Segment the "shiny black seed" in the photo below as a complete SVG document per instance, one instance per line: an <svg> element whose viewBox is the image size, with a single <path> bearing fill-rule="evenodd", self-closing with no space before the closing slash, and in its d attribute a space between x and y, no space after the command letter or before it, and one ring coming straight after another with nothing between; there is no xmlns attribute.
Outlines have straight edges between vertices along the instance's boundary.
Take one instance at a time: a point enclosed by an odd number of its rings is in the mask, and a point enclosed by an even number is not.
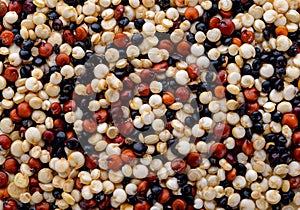
<svg viewBox="0 0 300 210"><path fill-rule="evenodd" d="M255 122L257 122L261 120L262 119L262 115L261 112L257 111L254 111L254 112L250 114L250 119Z"/></svg>
<svg viewBox="0 0 300 210"><path fill-rule="evenodd" d="M94 194L94 199L96 202L100 202L104 200L105 199L105 195L103 191L99 193L95 195Z"/></svg>
<svg viewBox="0 0 300 210"><path fill-rule="evenodd" d="M58 19L59 18L59 14L54 11L52 11L48 13L47 16L50 20Z"/></svg>
<svg viewBox="0 0 300 210"><path fill-rule="evenodd" d="M145 20L141 18L137 18L139 19L134 20L134 25L136 29L141 30L144 24L145 24Z"/></svg>
<svg viewBox="0 0 300 210"><path fill-rule="evenodd" d="M122 28L126 27L129 23L130 22L128 18L127 17L123 17L119 19L118 24L119 27Z"/></svg>
<svg viewBox="0 0 300 210"><path fill-rule="evenodd" d="M282 114L280 112L276 112L272 114L271 113L271 117L272 121L276 122L280 123L278 122L281 122L282 118Z"/></svg>
<svg viewBox="0 0 300 210"><path fill-rule="evenodd" d="M252 130L254 133L261 134L265 131L264 130L263 125L260 123L254 123L253 128L252 126Z"/></svg>
<svg viewBox="0 0 300 210"><path fill-rule="evenodd" d="M95 32L98 33L102 31L102 28L100 24L98 23L94 23L91 25L91 29Z"/></svg>
<svg viewBox="0 0 300 210"><path fill-rule="evenodd" d="M142 34L134 34L131 39L132 43L135 45L140 45L143 41L144 38Z"/></svg>
<svg viewBox="0 0 300 210"><path fill-rule="evenodd" d="M139 142L137 142L133 144L133 150L136 155L144 155L148 148L149 147Z"/></svg>
<svg viewBox="0 0 300 210"><path fill-rule="evenodd" d="M23 49L22 48L19 52L20 59L21 57L22 59L26 60L30 59L31 55L31 52L27 50Z"/></svg>
<svg viewBox="0 0 300 210"><path fill-rule="evenodd" d="M180 186L181 186L185 185L188 181L187 175L185 174L179 174L177 177L177 181L179 185Z"/></svg>
<svg viewBox="0 0 300 210"><path fill-rule="evenodd" d="M74 138L69 138L71 139L68 139L66 143L66 147L71 150L76 150L79 146L80 145L78 140Z"/></svg>
<svg viewBox="0 0 300 210"><path fill-rule="evenodd" d="M196 24L195 28L197 31L201 31L205 33L208 31L208 30L205 24L200 22Z"/></svg>
<svg viewBox="0 0 300 210"><path fill-rule="evenodd" d="M188 33L186 36L187 41L191 43L192 44L196 43L195 36L196 35L192 33Z"/></svg>
<svg viewBox="0 0 300 210"><path fill-rule="evenodd" d="M44 64L45 64L45 59L41 57L37 56L39 57L34 57L32 61L32 64L36 66L40 66Z"/></svg>
<svg viewBox="0 0 300 210"><path fill-rule="evenodd" d="M286 52L288 56L293 57L295 57L298 53L298 47L293 45L293 46L290 47L287 52Z"/></svg>
<svg viewBox="0 0 300 210"><path fill-rule="evenodd" d="M33 48L34 44L35 43L31 40L25 40L23 43L23 48L27 50L31 50Z"/></svg>
<svg viewBox="0 0 300 210"><path fill-rule="evenodd" d="M262 85L262 92L266 93L270 93L272 89L271 82L267 80L263 82Z"/></svg>
<svg viewBox="0 0 300 210"><path fill-rule="evenodd" d="M159 195L162 191L162 187L157 185L154 185L151 189L151 193L155 195Z"/></svg>
<svg viewBox="0 0 300 210"><path fill-rule="evenodd" d="M63 198L62 197L61 195L63 191L64 190L57 188L55 188L52 192L54 198L59 199Z"/></svg>
<svg viewBox="0 0 300 210"><path fill-rule="evenodd" d="M182 185L181 192L183 195L187 195L191 194L192 190L192 186L189 184L187 184L183 186Z"/></svg>
<svg viewBox="0 0 300 210"><path fill-rule="evenodd" d="M252 69L251 65L246 63L242 68L241 71L242 75L251 75Z"/></svg>
<svg viewBox="0 0 300 210"><path fill-rule="evenodd" d="M284 88L284 83L282 79L280 79L276 81L274 85L275 90L280 91L282 91Z"/></svg>

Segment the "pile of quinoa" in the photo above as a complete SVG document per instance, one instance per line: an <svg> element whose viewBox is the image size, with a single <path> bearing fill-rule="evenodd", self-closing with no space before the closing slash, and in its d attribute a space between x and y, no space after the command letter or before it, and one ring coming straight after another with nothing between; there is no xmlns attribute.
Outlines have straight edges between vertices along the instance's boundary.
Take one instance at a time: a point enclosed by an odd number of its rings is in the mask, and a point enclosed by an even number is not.
<svg viewBox="0 0 300 210"><path fill-rule="evenodd" d="M85 0L0 0L0 209L9 210L65 210L96 209L103 210L190 210L194 209L223 210L239 209L250 210L291 210L300 208L300 132L299 128L300 112L300 0Z"/></svg>

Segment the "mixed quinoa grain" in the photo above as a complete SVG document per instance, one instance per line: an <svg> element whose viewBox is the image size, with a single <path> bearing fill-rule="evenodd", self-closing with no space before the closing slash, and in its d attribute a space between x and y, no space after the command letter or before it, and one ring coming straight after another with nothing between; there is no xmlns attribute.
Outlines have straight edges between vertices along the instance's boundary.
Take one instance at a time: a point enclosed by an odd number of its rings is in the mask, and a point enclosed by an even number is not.
<svg viewBox="0 0 300 210"><path fill-rule="evenodd" d="M232 209L283 209L287 210L300 208L300 134L299 128L300 112L300 0L294 0L82 0L1 0L0 5L0 166L0 209L8 210L89 209L151 210Z"/></svg>

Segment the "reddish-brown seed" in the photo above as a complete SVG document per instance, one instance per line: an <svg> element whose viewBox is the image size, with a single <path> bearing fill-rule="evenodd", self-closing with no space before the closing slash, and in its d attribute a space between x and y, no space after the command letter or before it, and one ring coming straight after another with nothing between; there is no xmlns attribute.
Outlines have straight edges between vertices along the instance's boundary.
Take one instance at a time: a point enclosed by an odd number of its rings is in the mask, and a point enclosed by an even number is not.
<svg viewBox="0 0 300 210"><path fill-rule="evenodd" d="M186 202L184 200L180 199L177 199L173 201L172 206L172 210L185 210L187 206Z"/></svg>
<svg viewBox="0 0 300 210"><path fill-rule="evenodd" d="M73 100L69 100L63 104L63 111L66 112L75 111L77 107L76 102Z"/></svg>
<svg viewBox="0 0 300 210"><path fill-rule="evenodd" d="M232 153L227 153L225 158L227 162L231 164L235 164L237 160L236 159L233 155Z"/></svg>
<svg viewBox="0 0 300 210"><path fill-rule="evenodd" d="M232 16L232 12L231 11L227 11L221 10L219 12L223 19L224 18L230 18Z"/></svg>
<svg viewBox="0 0 300 210"><path fill-rule="evenodd" d="M53 48L52 44L51 44L47 42L46 43L42 43L39 48L39 54L44 57L48 57L52 54L53 50Z"/></svg>
<svg viewBox="0 0 300 210"><path fill-rule="evenodd" d="M162 192L159 194L158 198L158 202L162 204L166 203L171 197L170 193L168 189L164 188L163 190L162 188Z"/></svg>
<svg viewBox="0 0 300 210"><path fill-rule="evenodd" d="M82 41L86 39L88 34L86 30L83 26L80 26L76 28L74 34L75 39L79 41Z"/></svg>
<svg viewBox="0 0 300 210"><path fill-rule="evenodd" d="M243 30L245 31L242 31L241 35L241 39L244 43L248 43L251 44L254 40L255 36L254 38L254 34L253 32L248 30Z"/></svg>
<svg viewBox="0 0 300 210"><path fill-rule="evenodd" d="M121 134L126 137L127 136L131 134L134 128L133 123L129 121L124 121L126 122L123 122L117 125L117 127L118 127Z"/></svg>
<svg viewBox="0 0 300 210"><path fill-rule="evenodd" d="M144 97L149 95L150 93L150 89L148 85L149 84L144 83L140 83L138 86L138 94L139 92L140 96L144 96Z"/></svg>
<svg viewBox="0 0 300 210"><path fill-rule="evenodd" d="M97 112L95 112L93 116L94 120L96 120L96 122L100 124L101 123L105 122L107 120L108 114L107 110L103 109L98 110Z"/></svg>
<svg viewBox="0 0 300 210"><path fill-rule="evenodd" d="M109 206L110 200L109 196L105 196L104 200L100 202L98 206L100 210L107 210L108 206Z"/></svg>
<svg viewBox="0 0 300 210"><path fill-rule="evenodd" d="M22 4L18 1L10 1L8 6L8 10L11 11L15 11L17 14L21 13L22 9Z"/></svg>
<svg viewBox="0 0 300 210"><path fill-rule="evenodd" d="M114 171L118 171L121 167L123 163L121 157L119 155L113 154L115 155L110 155L107 159L107 164L110 169Z"/></svg>
<svg viewBox="0 0 300 210"><path fill-rule="evenodd" d="M276 36L285 35L283 36L288 36L288 30L286 26L280 25L282 26L278 26L275 30L275 32Z"/></svg>
<svg viewBox="0 0 300 210"><path fill-rule="evenodd" d="M229 137L231 130L230 131L230 126L224 123L217 123L214 128L214 134L217 138L221 138L225 139L225 138Z"/></svg>
<svg viewBox="0 0 300 210"><path fill-rule="evenodd" d="M113 142L119 144L119 146L121 146L125 143L125 139L122 135L118 135L117 137L113 139Z"/></svg>
<svg viewBox="0 0 300 210"><path fill-rule="evenodd" d="M181 41L177 46L176 48L177 52L178 53L183 56L187 56L189 54L190 50L190 44L186 41Z"/></svg>
<svg viewBox="0 0 300 210"><path fill-rule="evenodd" d="M181 158L177 158L173 160L172 160L171 164L171 168L177 173L181 173L185 170L187 166L186 162L182 159Z"/></svg>
<svg viewBox="0 0 300 210"><path fill-rule="evenodd" d="M227 181L233 181L236 177L236 170L234 167L232 170L227 173L226 177Z"/></svg>
<svg viewBox="0 0 300 210"><path fill-rule="evenodd" d="M259 91L255 88L247 88L249 89L245 89L244 92L244 96L246 99L246 100L251 102L255 102L259 96Z"/></svg>
<svg viewBox="0 0 300 210"><path fill-rule="evenodd" d="M70 58L67 54L61 53L60 54L56 56L55 60L57 65L61 67L62 66L70 64Z"/></svg>
<svg viewBox="0 0 300 210"><path fill-rule="evenodd" d="M193 7L188 7L185 11L184 15L186 19L192 21L196 20L199 16L199 13L197 9Z"/></svg>
<svg viewBox="0 0 300 210"><path fill-rule="evenodd" d="M29 193L32 194L36 192L38 192L42 194L43 192L41 188L37 186L38 187L31 187L30 185L29 189Z"/></svg>
<svg viewBox="0 0 300 210"><path fill-rule="evenodd" d="M247 114L249 114L253 113L253 112L258 110L259 109L259 105L258 102L254 102L256 103L248 103L246 104L247 108Z"/></svg>
<svg viewBox="0 0 300 210"><path fill-rule="evenodd" d="M143 181L138 185L137 189L137 193L138 195L142 195L146 194L149 188L149 185L147 181Z"/></svg>
<svg viewBox="0 0 300 210"><path fill-rule="evenodd" d="M61 113L62 109L61 108L60 103L56 102L53 102L50 106L50 110L53 115L57 115Z"/></svg>
<svg viewBox="0 0 300 210"><path fill-rule="evenodd" d="M227 78L228 74L226 70L220 70L217 74L217 83L220 84L225 84L227 82Z"/></svg>
<svg viewBox="0 0 300 210"><path fill-rule="evenodd" d="M69 139L73 137L75 138L76 135L74 131L68 131L66 132L65 132L67 140L68 139Z"/></svg>
<svg viewBox="0 0 300 210"><path fill-rule="evenodd" d="M0 171L0 186L1 188L7 185L8 179L8 177L6 173L2 171Z"/></svg>
<svg viewBox="0 0 300 210"><path fill-rule="evenodd" d="M92 87L90 83L86 85L86 93L88 96L92 96L94 93L92 89Z"/></svg>
<svg viewBox="0 0 300 210"><path fill-rule="evenodd" d="M118 20L122 17L125 10L125 7L124 6L120 4L120 5L117 6L114 12L114 17L117 21Z"/></svg>
<svg viewBox="0 0 300 210"><path fill-rule="evenodd" d="M130 163L134 161L136 159L136 155L134 153L131 149L124 149L126 150L122 151L121 157L122 161L126 163Z"/></svg>
<svg viewBox="0 0 300 210"><path fill-rule="evenodd" d="M66 42L70 45L73 46L75 42L74 36L73 35L71 31L69 30L64 30L63 34L63 38L65 42Z"/></svg>
<svg viewBox="0 0 300 210"><path fill-rule="evenodd" d="M184 87L180 87L176 89L175 94L176 101L178 101L184 103L189 99L190 95L190 90L188 88Z"/></svg>
<svg viewBox="0 0 300 210"><path fill-rule="evenodd" d="M24 102L20 103L17 107L17 114L22 118L29 118L31 115L33 111L28 102Z"/></svg>
<svg viewBox="0 0 300 210"><path fill-rule="evenodd" d="M133 88L134 83L132 82L133 81L128 78L130 77L124 77L122 81L124 88L129 88L127 89ZM143 71L142 71L140 76L143 81L145 81L141 76Z"/></svg>
<svg viewBox="0 0 300 210"><path fill-rule="evenodd" d="M289 180L291 189L298 189L300 186L300 176L296 176L298 177L290 177Z"/></svg>
<svg viewBox="0 0 300 210"><path fill-rule="evenodd" d="M6 30L1 33L2 44L5 45L10 45L12 44L14 39L14 34L10 31Z"/></svg>
<svg viewBox="0 0 300 210"><path fill-rule="evenodd" d="M83 122L82 126L85 131L89 133L92 133L96 131L97 129L97 125L95 121L89 119L85 119Z"/></svg>
<svg viewBox="0 0 300 210"><path fill-rule="evenodd" d="M64 121L63 120L58 118L59 119L55 119L53 122L53 128L57 130L58 131L64 130L63 129L64 125Z"/></svg>
<svg viewBox="0 0 300 210"><path fill-rule="evenodd" d="M161 40L158 45L159 50L160 49L164 49L168 51L169 53L173 52L174 48L174 44L169 40L165 39L166 40Z"/></svg>
<svg viewBox="0 0 300 210"><path fill-rule="evenodd" d="M296 118L300 119L300 107L297 106L293 108L293 113L298 117ZM299 79L299 81L300 81L300 80ZM299 87L299 89L300 89L300 88Z"/></svg>
<svg viewBox="0 0 300 210"><path fill-rule="evenodd" d="M10 113L9 116L10 114L10 119L14 122L21 122L22 120L22 119L17 113L17 109L13 109Z"/></svg>
<svg viewBox="0 0 300 210"><path fill-rule="evenodd" d="M0 1L0 17L3 17L7 12L7 8L6 4L2 1Z"/></svg>
<svg viewBox="0 0 300 210"><path fill-rule="evenodd" d="M97 204L97 202L93 199L89 199L91 200L84 200L80 202L80 206L83 207L85 209L90 209L96 206ZM81 205L82 202L82 206Z"/></svg>
<svg viewBox="0 0 300 210"><path fill-rule="evenodd" d="M214 17L210 19L209 24L209 28L212 28L210 29L214 28L218 28L220 25L220 21L221 21L218 17Z"/></svg>
<svg viewBox="0 0 300 210"><path fill-rule="evenodd" d="M19 77L19 75L17 69L14 67L7 67L4 72L3 77L8 81L14 83Z"/></svg>
<svg viewBox="0 0 300 210"><path fill-rule="evenodd" d="M155 74L156 73L161 73L165 72L168 68L169 66L167 62L165 61L158 63L152 66L154 67L152 68Z"/></svg>
<svg viewBox="0 0 300 210"><path fill-rule="evenodd" d="M293 133L292 140L293 144L296 146L300 146L300 131L296 131Z"/></svg>
<svg viewBox="0 0 300 210"><path fill-rule="evenodd" d="M217 98L221 99L225 97L226 89L224 86L216 86L214 89L214 93Z"/></svg>
<svg viewBox="0 0 300 210"><path fill-rule="evenodd" d="M140 76L142 80L143 81L148 83L149 82L153 81L155 78L155 73L149 69L145 69L141 71ZM123 79L123 83L124 85L124 81ZM132 82L131 79L130 81Z"/></svg>
<svg viewBox="0 0 300 210"><path fill-rule="evenodd" d="M252 155L254 153L253 142L248 140L245 140L242 146L242 151L248 156Z"/></svg>
<svg viewBox="0 0 300 210"><path fill-rule="evenodd" d="M284 114L282 120L282 125L287 125L292 129L296 128L298 125L298 120L295 114L291 113L286 113L288 114Z"/></svg>
<svg viewBox="0 0 300 210"><path fill-rule="evenodd" d="M9 173L13 174L18 171L19 167L19 164L17 160L13 158L8 158L8 160L7 158L3 164L3 169Z"/></svg>
<svg viewBox="0 0 300 210"><path fill-rule="evenodd" d="M8 200L4 202L3 205L3 210L18 210L18 206L15 200Z"/></svg>
<svg viewBox="0 0 300 210"><path fill-rule="evenodd" d="M12 142L10 138L4 134L1 134L0 137L0 144L3 150L4 148L5 150L10 148Z"/></svg>
<svg viewBox="0 0 300 210"><path fill-rule="evenodd" d="M110 114L112 119L119 119L121 115L122 117L123 113L123 112L121 108L120 109L121 105L119 106L112 106L111 111L110 109ZM122 127L124 123L122 120L121 122L117 121L116 124L121 127Z"/></svg>
<svg viewBox="0 0 300 210"><path fill-rule="evenodd" d="M134 210L150 210L150 206L146 201L142 201L137 203L136 203L134 207Z"/></svg>
<svg viewBox="0 0 300 210"><path fill-rule="evenodd" d="M29 167L31 167L35 172L39 172L37 171L41 170L42 166L42 164L40 160L38 159L37 159L31 157L28 162Z"/></svg>
<svg viewBox="0 0 300 210"><path fill-rule="evenodd" d="M32 176L32 177L29 178L29 182L30 186L38 186L39 183L38 178Z"/></svg>
<svg viewBox="0 0 300 210"><path fill-rule="evenodd" d="M50 206L48 202L44 201L43 202L36 204L35 207L36 210L49 210L50 208Z"/></svg>
<svg viewBox="0 0 300 210"><path fill-rule="evenodd" d="M129 41L129 39L127 35L123 33L118 33L116 34L115 35L113 41L114 45L119 48L124 48L127 44Z"/></svg>
<svg viewBox="0 0 300 210"><path fill-rule="evenodd" d="M94 154L92 155L87 155L85 159L85 165L88 167L86 168L93 169L97 168L98 164L98 159L100 158L96 155Z"/></svg>
<svg viewBox="0 0 300 210"><path fill-rule="evenodd" d="M224 19L220 21L219 28L222 34L226 36L230 36L234 31L235 30L235 26L233 22L231 21L233 20L228 19Z"/></svg>
<svg viewBox="0 0 300 210"><path fill-rule="evenodd" d="M237 44L235 45L241 46L242 44L242 42L239 38L235 37L232 39L232 44Z"/></svg>
<svg viewBox="0 0 300 210"><path fill-rule="evenodd" d="M5 198L9 198L10 196L8 193L7 187L3 187L5 188L0 188L0 199L3 200Z"/></svg>
<svg viewBox="0 0 300 210"><path fill-rule="evenodd" d="M296 148L295 150L294 148L293 155L296 161L300 161L300 148Z"/></svg>
<svg viewBox="0 0 300 210"><path fill-rule="evenodd" d="M173 94L170 92L165 92L163 95L162 99L164 104L168 106L173 104L175 102L175 98Z"/></svg>
<svg viewBox="0 0 300 210"><path fill-rule="evenodd" d="M193 79L197 79L198 78L200 74L200 70L197 64L193 63L191 64L189 64L186 70L189 76L189 78Z"/></svg>
<svg viewBox="0 0 300 210"><path fill-rule="evenodd" d="M220 142L212 144L209 150L209 154L212 156L220 159L224 157L227 151L226 146L222 143L218 143Z"/></svg>
<svg viewBox="0 0 300 210"><path fill-rule="evenodd" d="M192 167L198 167L201 162L202 162L202 158L200 154L197 152L193 152L189 153L186 159L187 159L187 163Z"/></svg>
<svg viewBox="0 0 300 210"><path fill-rule="evenodd" d="M82 189L84 185L80 182L80 178L78 177L77 177L75 183L75 187L77 190L81 190Z"/></svg>
<svg viewBox="0 0 300 210"><path fill-rule="evenodd" d="M147 176L147 181L151 184L152 184L157 180L157 176L155 172L150 171Z"/></svg>

